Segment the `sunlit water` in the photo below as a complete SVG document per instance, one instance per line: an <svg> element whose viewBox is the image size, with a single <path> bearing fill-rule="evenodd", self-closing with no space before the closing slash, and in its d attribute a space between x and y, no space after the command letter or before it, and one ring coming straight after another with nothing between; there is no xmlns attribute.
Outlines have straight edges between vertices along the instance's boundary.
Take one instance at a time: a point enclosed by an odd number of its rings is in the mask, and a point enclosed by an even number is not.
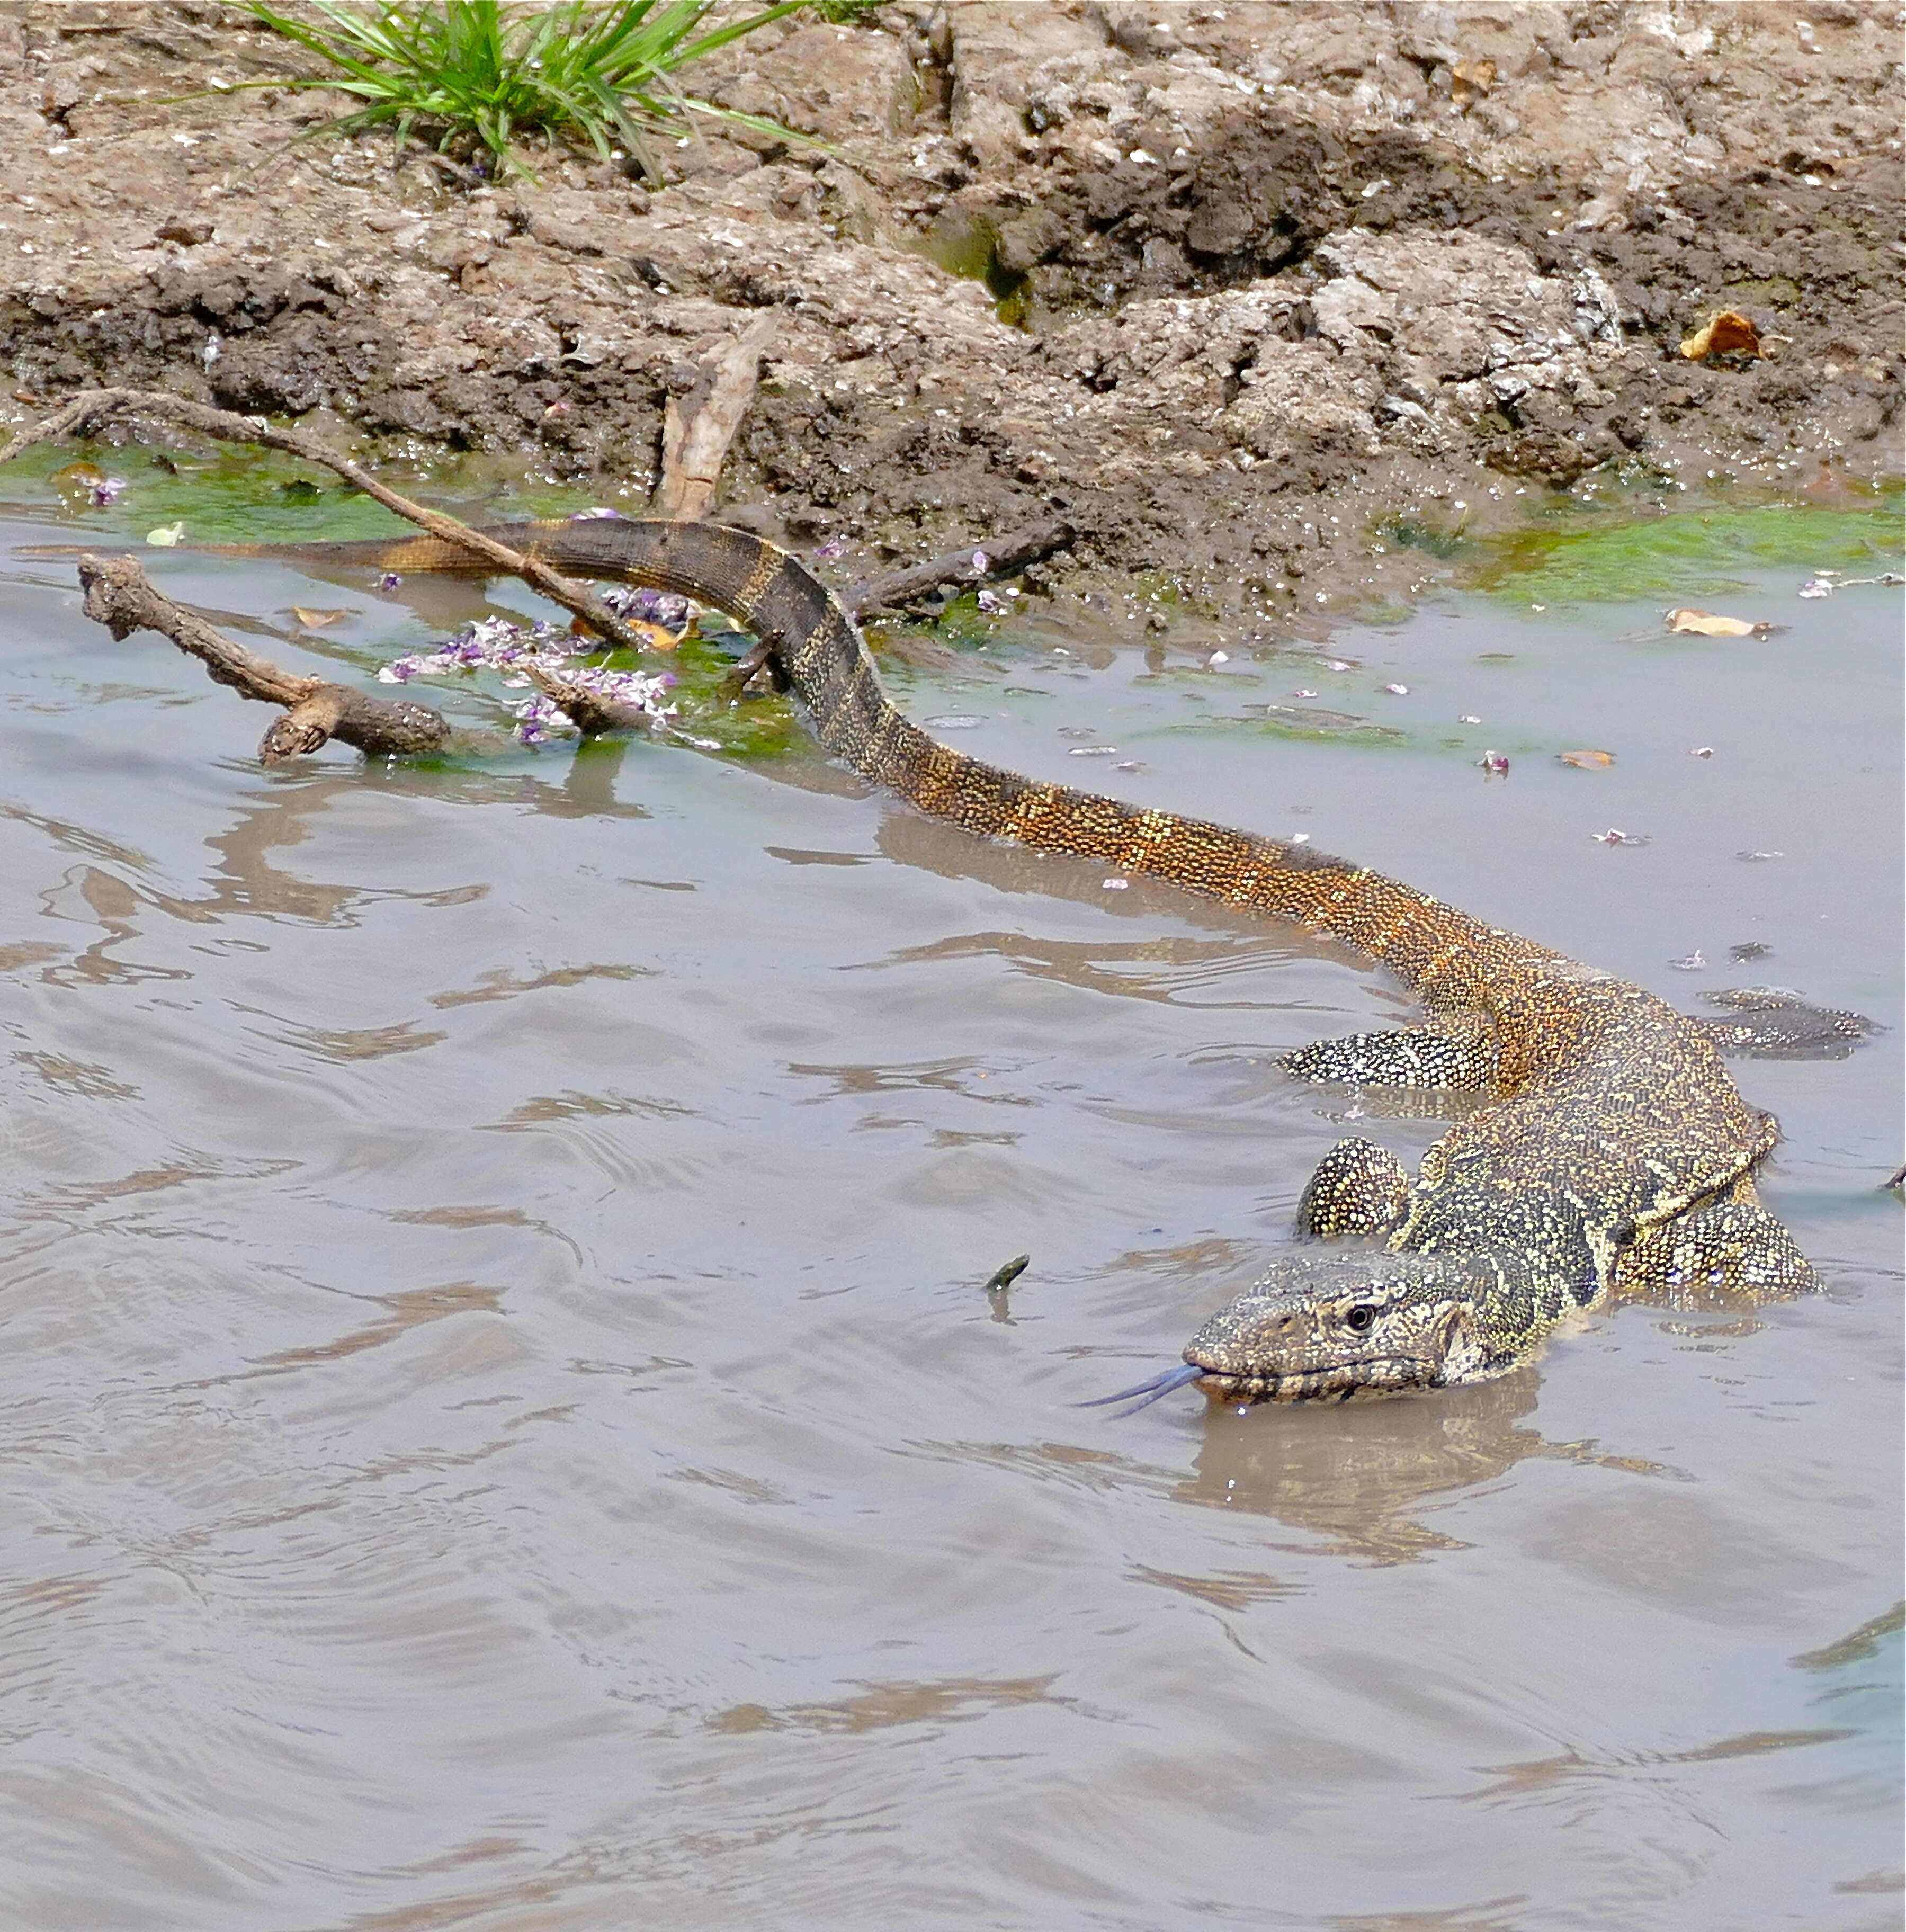
<svg viewBox="0 0 1906 1932"><path fill-rule="evenodd" d="M1071 1406L1149 1372L1283 1241L1298 1190L1347 1117L1412 1159L1440 1124L1282 1077L1277 1052L1409 1012L1367 965L1275 925L972 842L804 760L753 767L649 744L374 770L344 752L266 774L252 756L266 722L151 636L116 644L80 615L68 565L31 562L0 582L1 1186L1 1916L11 1927L253 1931L839 1927L1876 1929L1898 1922L1901 1210L1878 1186L1901 1160L1899 593L1796 600L1800 571L1764 572L1724 606L1791 626L1769 640L1664 638L1657 602L1549 609L1447 598L1406 624L1276 650L1175 632L1147 658L1126 612L1001 622L988 644L890 674L911 714L1001 762L1340 850L1693 1006L1704 989L1772 981L1893 1030L1840 1064L1742 1064L1741 1082L1787 1129L1763 1190L1826 1273L1826 1294L1760 1310L1613 1309L1493 1386L1339 1410L1209 1414L1187 1393L1125 1420ZM293 604L348 608L323 647L364 667L430 634L370 588L169 553L152 568L178 595L287 631ZM1267 704L1347 720L1311 740L1267 728ZM1019 1250L1032 1265L1004 1300L983 1284ZM435 589L434 615L476 610L476 592Z"/></svg>

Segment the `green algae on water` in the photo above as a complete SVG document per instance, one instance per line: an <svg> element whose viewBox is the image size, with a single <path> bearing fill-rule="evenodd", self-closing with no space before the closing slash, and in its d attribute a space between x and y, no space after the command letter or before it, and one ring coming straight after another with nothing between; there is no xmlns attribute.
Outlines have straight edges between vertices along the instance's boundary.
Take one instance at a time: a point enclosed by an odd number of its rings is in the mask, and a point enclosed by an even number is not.
<svg viewBox="0 0 1906 1932"><path fill-rule="evenodd" d="M1862 509L1830 508L1807 504L1693 509L1567 530L1535 528L1479 544L1469 583L1476 590L1522 601L1553 604L1736 594L1747 588L1742 572L1786 567L1801 572L1828 569L1866 574L1898 568L1906 554L1906 528L1897 491Z"/></svg>

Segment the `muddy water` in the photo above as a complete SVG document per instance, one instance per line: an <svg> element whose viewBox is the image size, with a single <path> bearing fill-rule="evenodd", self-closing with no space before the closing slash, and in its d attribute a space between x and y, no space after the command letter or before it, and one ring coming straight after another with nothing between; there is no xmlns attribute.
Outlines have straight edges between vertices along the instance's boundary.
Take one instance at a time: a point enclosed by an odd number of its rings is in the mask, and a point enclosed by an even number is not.
<svg viewBox="0 0 1906 1932"><path fill-rule="evenodd" d="M1283 1079L1277 1052L1406 1012L1380 976L1288 930L973 844L803 761L752 768L650 746L377 771L341 753L268 775L251 758L263 722L149 638L116 645L80 616L65 566L11 563L0 592L0 1800L5 1919L32 1928L1880 1928L1898 1918L1900 1216L1876 1186L1901 1159L1898 592L1796 601L1797 572L1758 575L1726 604L1792 626L1772 640L1663 638L1658 606L1453 599L1320 646L1141 650L1142 611L1023 622L893 682L912 713L1009 762L1339 848L1673 996L1773 980L1895 1028L1851 1060L1740 1070L1788 1133L1765 1191L1827 1274L1826 1294L1762 1310L1617 1309L1493 1386L1342 1411L1207 1414L1184 1395L1124 1422L1070 1406L1148 1372L1286 1235L1298 1190L1346 1118L1412 1156L1439 1124ZM181 595L286 629L292 604L347 608L323 649L365 664L426 634L399 602L175 552L153 567ZM1019 1250L1033 1264L1004 1298L982 1284Z"/></svg>

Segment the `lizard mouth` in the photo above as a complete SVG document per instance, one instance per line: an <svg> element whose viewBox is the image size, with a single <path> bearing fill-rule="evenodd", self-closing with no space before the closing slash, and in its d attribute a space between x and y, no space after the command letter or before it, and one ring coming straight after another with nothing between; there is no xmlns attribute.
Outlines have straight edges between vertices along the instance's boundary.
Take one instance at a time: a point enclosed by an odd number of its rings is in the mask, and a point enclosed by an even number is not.
<svg viewBox="0 0 1906 1932"><path fill-rule="evenodd" d="M1201 1367L1196 1371L1204 1393L1213 1406L1251 1405L1265 1402L1346 1401L1356 1397L1389 1395L1433 1385L1434 1369L1430 1363L1412 1358L1382 1357L1337 1362L1319 1369L1247 1374Z"/></svg>
<svg viewBox="0 0 1906 1932"><path fill-rule="evenodd" d="M1252 1375L1223 1370L1188 1359L1127 1389L1076 1406L1085 1408L1130 1404L1120 1412L1121 1420L1181 1388L1196 1383L1211 1406L1250 1406L1266 1402L1346 1401L1360 1396L1383 1396L1432 1385L1433 1365L1416 1359L1383 1356L1337 1363L1313 1370Z"/></svg>

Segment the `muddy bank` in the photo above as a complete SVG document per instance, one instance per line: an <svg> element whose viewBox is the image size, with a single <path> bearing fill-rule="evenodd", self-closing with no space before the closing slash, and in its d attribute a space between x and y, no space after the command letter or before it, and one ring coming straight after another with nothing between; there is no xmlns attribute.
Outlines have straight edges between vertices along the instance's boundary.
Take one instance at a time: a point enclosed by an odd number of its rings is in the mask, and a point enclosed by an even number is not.
<svg viewBox="0 0 1906 1932"><path fill-rule="evenodd" d="M1900 243L1901 90L1892 8L1872 4L1424 5L960 4L881 9L860 27L779 27L734 47L703 90L830 142L835 152L713 135L665 152L665 186L616 167L537 157L539 184L494 183L420 155L395 166L386 142L284 146L340 98L264 91L167 97L281 71L287 52L208 0L14 0L0 6L0 352L15 418L85 382L155 384L248 412L331 415L371 446L509 449L557 476L652 480L665 404L710 345L771 313L767 378L731 461L724 514L798 545L846 538L848 565L924 554L1061 511L1087 534L1071 559L1032 573L1166 572L1219 607L1274 616L1352 594L1405 596L1432 562L1394 527L1485 529L1562 490L1838 490L1895 473L1906 266ZM1677 352L1684 335L1721 307L1755 322L1763 357L1697 364Z"/></svg>

